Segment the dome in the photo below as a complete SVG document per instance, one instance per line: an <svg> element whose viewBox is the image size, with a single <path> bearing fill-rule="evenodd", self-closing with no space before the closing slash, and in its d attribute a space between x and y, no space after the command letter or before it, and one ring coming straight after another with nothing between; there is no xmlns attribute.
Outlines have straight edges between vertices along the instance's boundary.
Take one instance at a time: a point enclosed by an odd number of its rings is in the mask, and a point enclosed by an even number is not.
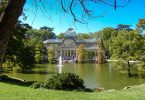
<svg viewBox="0 0 145 100"><path fill-rule="evenodd" d="M77 36L75 30L74 32L73 28L69 28L64 34L65 37L71 38L75 38Z"/></svg>

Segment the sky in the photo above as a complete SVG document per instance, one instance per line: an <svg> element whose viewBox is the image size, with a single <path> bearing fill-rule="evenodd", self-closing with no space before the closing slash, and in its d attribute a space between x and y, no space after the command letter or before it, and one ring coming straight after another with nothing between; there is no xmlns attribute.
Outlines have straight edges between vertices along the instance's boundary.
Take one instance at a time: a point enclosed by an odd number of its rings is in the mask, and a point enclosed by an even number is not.
<svg viewBox="0 0 145 100"><path fill-rule="evenodd" d="M78 22L75 22L70 14L62 13L64 12L60 11L59 7L57 8L57 3L56 5L54 1L53 4L55 4L55 5L53 10L50 9L49 5L46 5L46 6L45 10L42 4L41 6L38 2L38 7L34 6L31 0L27 0L27 1L24 8L25 16L27 16L27 20L23 20L23 16L20 17L20 21L21 20L25 23L26 23L30 24L33 28L38 29L41 27L45 26L52 27L54 28L54 32L57 34L65 32L69 27L74 28L74 30L78 33L86 33L95 32L101 30L106 27L115 27L119 24L125 24L132 25L132 28L135 28L137 23L140 18L145 18L145 0L131 0L129 4L127 6L119 8L116 9L118 10L114 10L114 8L109 6L97 4L90 4L87 6L90 8L88 9L93 8L94 14L99 16L100 15L104 15L101 17L99 17L93 20L87 19L89 23L87 24L82 24ZM76 15L80 16L81 11L77 9L74 10L76 11L74 11ZM126 2L129 0L118 0L118 2ZM39 9L36 11L37 7ZM55 9L56 6L57 9Z"/></svg>

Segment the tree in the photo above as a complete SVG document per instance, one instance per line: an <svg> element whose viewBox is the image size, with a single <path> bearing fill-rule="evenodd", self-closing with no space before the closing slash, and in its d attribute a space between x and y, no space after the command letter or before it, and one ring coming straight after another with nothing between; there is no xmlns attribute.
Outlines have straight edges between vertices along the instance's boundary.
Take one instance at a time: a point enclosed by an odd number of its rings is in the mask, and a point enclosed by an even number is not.
<svg viewBox="0 0 145 100"><path fill-rule="evenodd" d="M101 37L101 31L96 31L98 32L95 32L89 35L92 35L90 36L96 38L98 41Z"/></svg>
<svg viewBox="0 0 145 100"><path fill-rule="evenodd" d="M57 37L55 33L53 33L54 28L46 27L48 26L46 26L40 27L40 30L42 30L47 33L44 33L47 35L44 35L43 39L46 39L44 40L49 39L55 39ZM47 38L44 38L45 37Z"/></svg>
<svg viewBox="0 0 145 100"><path fill-rule="evenodd" d="M2 0L4 1L1 0L0 3L0 16L6 7L8 3L8 0Z"/></svg>
<svg viewBox="0 0 145 100"><path fill-rule="evenodd" d="M25 27L24 26L21 22L21 24L19 23L18 22L16 26L13 30L13 32L11 36L10 37L10 38L7 49L6 48L6 53L4 59L3 67L4 71L6 69L8 71L22 71L31 70L29 69L33 68L34 60L33 56L33 52L32 52L33 50L30 46L26 45L25 44L25 39L26 41L25 34L26 30L27 32L27 28Z"/></svg>
<svg viewBox="0 0 145 100"><path fill-rule="evenodd" d="M0 18L0 48L0 69L3 61L3 59L8 42L9 39L11 35L12 30L14 27L18 19L22 12L24 5L26 1L27 0L8 0L8 4L3 12L1 13ZM71 1L66 3L65 0L59 0L61 1L57 3L60 3L61 7L65 13L70 13L73 17L74 21L76 21L82 23L86 23L83 16L80 21L73 10L76 7L81 8L78 10L81 10L83 15L87 16L87 18L97 18L98 16L97 17L92 15L93 11L92 9L88 9L87 5L89 2L94 3L99 3L111 6L116 10L117 7L123 7L127 5L122 6L117 4L117 2L116 0L112 1L115 3L113 5L112 2L105 1L101 0L71 0ZM46 3L46 0L39 0L39 3L41 3L45 10L45 4L50 4L52 7L51 3ZM38 8L37 2L38 1L34 0L36 8ZM79 5L81 7L79 7L75 5ZM127 4L128 2L131 0L128 0ZM3 1L0 2L2 4ZM54 4L56 5L56 1Z"/></svg>
<svg viewBox="0 0 145 100"><path fill-rule="evenodd" d="M53 28L48 27L46 26L42 26L44 27L40 27L40 31L41 30L53 31L55 29Z"/></svg>
<svg viewBox="0 0 145 100"><path fill-rule="evenodd" d="M80 33L78 34L77 35L77 39L90 39L91 37L89 34L85 33Z"/></svg>
<svg viewBox="0 0 145 100"><path fill-rule="evenodd" d="M102 48L105 52L105 56L107 56L107 58L111 58L110 57L109 47L111 43L109 42L111 42L111 38L114 36L115 32L114 33L115 29L114 28L106 27L108 28L104 28L101 32L101 38L100 42L102 46Z"/></svg>
<svg viewBox="0 0 145 100"><path fill-rule="evenodd" d="M59 39L63 39L64 37L64 33L60 33L58 36Z"/></svg>
<svg viewBox="0 0 145 100"><path fill-rule="evenodd" d="M35 50L35 62L37 63L41 63L45 60L46 50L46 49L43 43L42 42L38 42L36 45Z"/></svg>
<svg viewBox="0 0 145 100"><path fill-rule="evenodd" d="M142 18L141 20L140 18L137 24L137 28L143 33L143 32L145 29L145 18Z"/></svg>
<svg viewBox="0 0 145 100"><path fill-rule="evenodd" d="M55 49L54 45L50 45L52 46L48 49L48 59L49 63L55 63Z"/></svg>
<svg viewBox="0 0 145 100"><path fill-rule="evenodd" d="M44 41L48 39L52 39L56 38L55 32L54 34L53 32L49 30L45 30L39 29L41 30L32 29L30 30L28 30L26 34L26 37L31 40L31 39L35 39L39 41Z"/></svg>
<svg viewBox="0 0 145 100"><path fill-rule="evenodd" d="M91 51L86 51L86 56L87 62L91 62L96 55L95 56L95 52Z"/></svg>
<svg viewBox="0 0 145 100"><path fill-rule="evenodd" d="M129 72L128 74L130 78L130 69L131 67L129 61L132 60L136 61L145 62L143 61L145 53L145 49L143 45L144 45L143 35L139 34L139 31L137 30L132 31L128 31L122 30L124 31L119 31L117 37L112 40L113 41L111 45L110 46L111 50L112 49L111 51L113 51L111 57L111 58L120 59L126 62L127 62L128 68L128 72ZM138 69L138 66L136 66L135 69ZM135 63L134 65L136 65Z"/></svg>
<svg viewBox="0 0 145 100"><path fill-rule="evenodd" d="M9 39L12 33L12 31L18 19L22 12L24 4L25 4L26 0L9 0L8 3L8 4L4 11L1 13L0 18L0 70L1 72L1 68L5 52Z"/></svg>
<svg viewBox="0 0 145 100"><path fill-rule="evenodd" d="M79 45L77 49L77 59L78 63L84 63L86 58L86 53L87 53L85 49L84 45Z"/></svg>
<svg viewBox="0 0 145 100"><path fill-rule="evenodd" d="M129 28L133 25L130 25L118 24L116 30L121 30L132 31L134 29Z"/></svg>

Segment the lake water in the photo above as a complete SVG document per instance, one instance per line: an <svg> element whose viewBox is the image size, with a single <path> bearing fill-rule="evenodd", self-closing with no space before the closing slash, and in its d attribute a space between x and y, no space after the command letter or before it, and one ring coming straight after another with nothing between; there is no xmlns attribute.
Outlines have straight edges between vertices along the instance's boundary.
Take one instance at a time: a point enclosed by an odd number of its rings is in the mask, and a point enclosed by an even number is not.
<svg viewBox="0 0 145 100"><path fill-rule="evenodd" d="M62 72L70 72L74 73L78 75L84 80L85 84L86 87L90 88L94 89L92 88L102 87L106 89L121 89L126 86L132 85L136 85L140 84L145 83L145 79L144 79L141 77L134 77L128 78L127 75L120 74L118 71L113 70L111 62L106 64L101 64L103 65L95 64L64 64L62 67ZM20 78L29 81L44 81L50 78L51 76L52 75L59 72L58 69L57 65L47 64L38 64L34 70L30 73L9 73L7 74L8 76Z"/></svg>

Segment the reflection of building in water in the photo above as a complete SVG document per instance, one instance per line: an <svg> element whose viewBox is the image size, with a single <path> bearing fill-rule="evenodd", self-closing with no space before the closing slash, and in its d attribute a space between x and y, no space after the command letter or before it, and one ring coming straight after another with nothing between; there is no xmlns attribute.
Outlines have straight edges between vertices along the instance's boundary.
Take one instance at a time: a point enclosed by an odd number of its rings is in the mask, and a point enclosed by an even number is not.
<svg viewBox="0 0 145 100"><path fill-rule="evenodd" d="M77 55L76 51L78 46L82 44L83 45L84 45L86 50L88 51L92 51L93 52L97 55L98 46L97 44L97 40L95 39L77 39L77 36L75 31L71 28L69 28L64 34L64 38L62 39L49 39L45 41L44 42L44 43L46 46L49 51L49 49L51 44L54 44L56 49L55 56L57 59L60 55L63 59L69 60L74 59L76 59Z"/></svg>

